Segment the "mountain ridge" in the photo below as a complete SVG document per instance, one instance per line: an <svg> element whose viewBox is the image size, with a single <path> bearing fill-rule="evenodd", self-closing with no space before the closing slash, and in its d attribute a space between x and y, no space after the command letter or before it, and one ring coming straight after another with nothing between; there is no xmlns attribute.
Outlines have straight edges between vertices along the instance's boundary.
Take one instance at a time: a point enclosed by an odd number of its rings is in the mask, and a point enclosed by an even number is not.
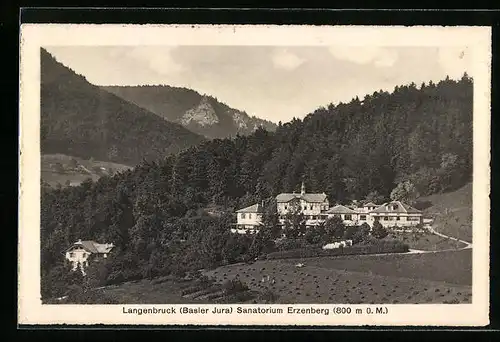
<svg viewBox="0 0 500 342"><path fill-rule="evenodd" d="M233 137L237 135L248 135L252 133L260 126L269 131L274 131L278 125L270 121L248 115L245 111L232 108L212 96L205 94L201 94L195 90L188 88L162 85L115 86L101 86L101 88L120 97L125 100L158 115L168 121L178 123L192 131L208 138L222 138Z"/></svg>
<svg viewBox="0 0 500 342"><path fill-rule="evenodd" d="M205 139L180 125L163 120L156 115L92 84L83 76L59 62L49 52L41 48L41 153L61 153L83 158L92 158L132 165L139 163L144 159L157 159L204 141Z"/></svg>

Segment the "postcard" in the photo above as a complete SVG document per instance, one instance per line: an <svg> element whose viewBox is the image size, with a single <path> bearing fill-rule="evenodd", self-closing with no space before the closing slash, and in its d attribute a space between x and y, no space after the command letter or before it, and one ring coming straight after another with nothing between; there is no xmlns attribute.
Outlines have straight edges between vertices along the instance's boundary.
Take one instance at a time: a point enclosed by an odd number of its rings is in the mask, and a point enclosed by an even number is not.
<svg viewBox="0 0 500 342"><path fill-rule="evenodd" d="M489 322L489 246L491 29L487 27L396 26L148 25L22 24L20 39L20 94L18 324L95 324L319 326L486 326Z"/></svg>

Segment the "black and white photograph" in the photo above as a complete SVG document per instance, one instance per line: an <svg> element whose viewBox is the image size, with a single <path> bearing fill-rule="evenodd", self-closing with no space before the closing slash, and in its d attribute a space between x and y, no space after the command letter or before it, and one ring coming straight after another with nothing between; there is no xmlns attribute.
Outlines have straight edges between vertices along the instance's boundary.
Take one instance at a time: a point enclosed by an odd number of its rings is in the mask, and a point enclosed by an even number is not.
<svg viewBox="0 0 500 342"><path fill-rule="evenodd" d="M364 313L384 314L397 304L427 307L463 308L486 298L472 287L488 282L489 184L489 146L478 155L476 126L489 129L489 105L477 106L477 82L485 79L476 47L457 38L454 45L448 40L420 41L370 40L370 27L364 40L348 30L338 31L337 40L305 41L306 34L275 40L259 31L255 35L264 39L250 44L244 33L227 42L174 38L156 42L137 39L126 42L127 34L98 36L96 29L80 42L67 33L64 41L43 42L29 50L40 59L30 67L39 75L38 98L22 98L39 109L39 119L33 119L39 139L32 135L36 158L38 205L26 215L39 221L28 229L35 232L38 264L30 264L42 308L114 306L117 316L137 316L142 307L167 311L174 304L178 313L225 315L265 313L278 314L296 310L328 316L341 305L347 313L362 304ZM473 205L487 204L475 213Z"/></svg>

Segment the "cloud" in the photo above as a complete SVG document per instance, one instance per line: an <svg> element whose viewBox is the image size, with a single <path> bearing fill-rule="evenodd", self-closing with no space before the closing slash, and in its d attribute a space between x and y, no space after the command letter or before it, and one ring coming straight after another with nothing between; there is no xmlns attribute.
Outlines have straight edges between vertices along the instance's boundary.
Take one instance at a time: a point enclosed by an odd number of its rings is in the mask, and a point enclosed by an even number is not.
<svg viewBox="0 0 500 342"><path fill-rule="evenodd" d="M304 63L304 60L294 54L289 52L285 49L286 50L280 50L275 52L272 56L272 60L275 67L287 70L293 70L297 68Z"/></svg>
<svg viewBox="0 0 500 342"><path fill-rule="evenodd" d="M139 46L131 49L126 53L127 57L134 59L141 63L146 65L153 71L165 75L182 72L187 69L183 65L174 60L171 53L176 47L162 46Z"/></svg>
<svg viewBox="0 0 500 342"><path fill-rule="evenodd" d="M450 78L455 79L460 78L466 71L471 77L473 72L472 67L472 60L471 51L466 47L444 47L438 49L438 60L440 65L443 70Z"/></svg>
<svg viewBox="0 0 500 342"><path fill-rule="evenodd" d="M398 54L395 50L387 48L364 46L335 46L333 47L329 47L329 53L337 59L344 60L354 63L363 65L364 64L372 64L378 67L392 67L398 59Z"/></svg>

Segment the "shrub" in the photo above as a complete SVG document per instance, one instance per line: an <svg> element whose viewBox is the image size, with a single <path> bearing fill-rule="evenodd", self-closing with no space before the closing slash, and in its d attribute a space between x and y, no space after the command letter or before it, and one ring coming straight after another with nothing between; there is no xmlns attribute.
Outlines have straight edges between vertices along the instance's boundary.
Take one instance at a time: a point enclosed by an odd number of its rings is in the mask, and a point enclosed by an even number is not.
<svg viewBox="0 0 500 342"><path fill-rule="evenodd" d="M375 238L380 239L382 239L386 237L389 233L387 229L383 227L381 223L379 221L375 221L373 225L372 234Z"/></svg>
<svg viewBox="0 0 500 342"><path fill-rule="evenodd" d="M303 239L298 238L298 239L283 239L277 247L278 251L292 250L306 247L308 245L306 241Z"/></svg>
<svg viewBox="0 0 500 342"><path fill-rule="evenodd" d="M229 280L225 282L224 282L223 286L224 290L227 295L232 295L241 292L247 291L248 289L249 288L245 284L238 280Z"/></svg>
<svg viewBox="0 0 500 342"><path fill-rule="evenodd" d="M389 253L401 253L408 252L409 248L408 245L396 240L375 240L378 242L365 245L358 245L335 249L324 250L320 248L303 248L270 253L267 255L267 259L273 259L304 258L328 256L353 255Z"/></svg>

